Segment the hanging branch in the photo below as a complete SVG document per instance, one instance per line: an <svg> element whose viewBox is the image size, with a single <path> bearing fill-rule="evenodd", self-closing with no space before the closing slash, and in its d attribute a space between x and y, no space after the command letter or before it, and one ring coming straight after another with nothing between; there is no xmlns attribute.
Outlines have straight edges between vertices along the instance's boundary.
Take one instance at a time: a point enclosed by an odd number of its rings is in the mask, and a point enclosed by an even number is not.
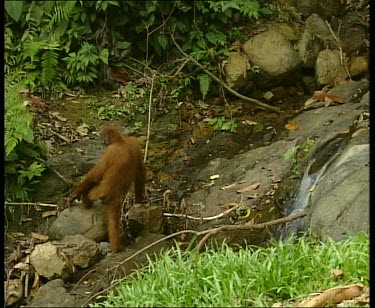
<svg viewBox="0 0 375 308"><path fill-rule="evenodd" d="M221 85L227 90L234 95L241 99L255 104L265 109L267 109L273 111L277 113L281 113L280 109L276 107L273 107L261 102L260 101L243 95L234 90L221 80L201 65L200 63L184 52L175 40L171 32L170 36L174 44L181 53L188 59L196 65L200 67L204 72Z"/></svg>

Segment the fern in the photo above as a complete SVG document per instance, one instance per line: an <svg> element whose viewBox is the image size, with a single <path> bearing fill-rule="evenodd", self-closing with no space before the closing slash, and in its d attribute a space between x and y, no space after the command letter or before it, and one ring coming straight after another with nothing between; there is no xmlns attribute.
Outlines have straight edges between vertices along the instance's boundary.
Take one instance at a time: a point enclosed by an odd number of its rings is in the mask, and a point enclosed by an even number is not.
<svg viewBox="0 0 375 308"><path fill-rule="evenodd" d="M35 59L33 58L46 46L48 42L45 40L39 41L27 40L29 41L25 41L23 45L23 59L26 60L29 56L31 60L31 64Z"/></svg>
<svg viewBox="0 0 375 308"><path fill-rule="evenodd" d="M13 77L8 75L5 81L5 104L6 108L5 127L5 141L6 157L10 154L20 141L24 140L28 142L32 142L34 137L32 131L30 127L32 121L32 117L28 110L23 106L21 97L19 94L19 90L23 85L22 81L16 86L11 82Z"/></svg>
<svg viewBox="0 0 375 308"><path fill-rule="evenodd" d="M41 81L44 86L49 86L52 82L55 76L57 71L58 61L58 53L54 50L47 50L42 56L42 68Z"/></svg>
<svg viewBox="0 0 375 308"><path fill-rule="evenodd" d="M53 9L53 13L51 17L50 21L47 27L47 30L50 31L53 29L54 25L58 24L63 20L68 20L75 7L76 3L76 1L58 1L55 5Z"/></svg>

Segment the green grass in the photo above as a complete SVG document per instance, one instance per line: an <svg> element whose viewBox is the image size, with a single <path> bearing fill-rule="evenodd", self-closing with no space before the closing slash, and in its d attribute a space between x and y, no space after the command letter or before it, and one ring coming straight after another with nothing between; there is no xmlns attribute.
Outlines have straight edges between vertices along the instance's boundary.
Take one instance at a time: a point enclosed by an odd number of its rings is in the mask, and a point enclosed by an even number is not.
<svg viewBox="0 0 375 308"><path fill-rule="evenodd" d="M137 271L133 277L125 280L105 297L100 298L101 302L93 303L89 307L125 307L130 306L185 307L198 306L213 307L264 306L269 307L276 302L284 302L301 299L316 291L323 290L339 285L358 283L369 284L369 239L367 234L360 234L350 239L336 243L330 240L323 242L308 236L286 241L272 241L272 245L268 248L249 247L236 252L226 246L219 252L209 251L200 254L184 252L176 247L164 253L154 261L150 261L148 268L143 271ZM341 269L344 273L344 278L335 282L330 277L331 269Z"/></svg>

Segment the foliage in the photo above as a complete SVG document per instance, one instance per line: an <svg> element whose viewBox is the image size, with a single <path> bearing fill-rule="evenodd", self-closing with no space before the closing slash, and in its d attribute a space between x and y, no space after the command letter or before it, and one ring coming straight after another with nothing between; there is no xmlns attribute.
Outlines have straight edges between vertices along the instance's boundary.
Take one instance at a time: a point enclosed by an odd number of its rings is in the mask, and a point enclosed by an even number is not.
<svg viewBox="0 0 375 308"><path fill-rule="evenodd" d="M144 102L144 98L147 92L141 87L136 87L130 82L125 86L121 86L118 91L123 98L123 105L117 108L113 105L107 106L102 106L98 109L97 114L98 118L104 120L111 120L118 117L127 117L132 120L135 118L136 113L144 114L147 110L147 106Z"/></svg>
<svg viewBox="0 0 375 308"><path fill-rule="evenodd" d="M5 152L6 198L9 200L19 200L23 201L29 199L27 194L31 189L32 184L36 183L37 179L45 169L43 164L36 161L41 155L46 153L46 149L39 143L35 143L32 127L32 117L30 113L23 104L19 91L23 88L25 82L14 76L14 74L6 77L5 84Z"/></svg>
<svg viewBox="0 0 375 308"><path fill-rule="evenodd" d="M26 86L33 90L52 95L63 95L68 86L82 92L84 88L106 78L107 66L135 65L132 56L145 65L157 67L164 61L171 62L176 56L170 37L171 32L184 50L215 74L221 74L218 64L227 57L232 48L232 43L237 39L242 41L247 38L240 25L248 20L253 21L276 12L274 7L259 0L199 1L176 0L172 1L43 1L19 1L5 1L5 28L6 72L21 71L27 76ZM187 77L197 81L203 98L207 97L211 89L211 78L205 74L200 74L192 64L187 63L184 67L171 67L172 71L177 69L181 71L173 77L174 81ZM182 94L188 90L186 84L184 91L178 91Z"/></svg>
<svg viewBox="0 0 375 308"><path fill-rule="evenodd" d="M214 129L219 130L227 131L232 132L236 132L237 126L237 122L236 124L235 120L230 120L226 121L225 117L223 116L219 117L216 117L210 120L209 123L209 124L214 126Z"/></svg>
<svg viewBox="0 0 375 308"><path fill-rule="evenodd" d="M315 139L311 138L307 138L303 144L301 145L297 145L293 147L285 153L284 154L284 158L291 161L291 171L293 175L299 175L300 173L299 167L299 163L304 156L309 152L315 143Z"/></svg>
<svg viewBox="0 0 375 308"><path fill-rule="evenodd" d="M324 290L335 286L356 283L369 284L369 235L361 233L356 236L341 242L336 242L332 240L320 241L310 235L298 238L291 237L285 242L278 240L273 240L268 248L262 248L251 246L236 252L230 248L223 246L220 252L209 250L201 254L184 251L177 247L163 253L153 261L149 261L148 269L138 270L130 277L123 280L107 297L103 296L98 298L103 302L93 303L89 307L137 307L141 306L160 307L242 307L246 306L265 307L271 307L273 303L300 299L320 290ZM335 281L330 278L331 269L340 269L346 274L339 281Z"/></svg>

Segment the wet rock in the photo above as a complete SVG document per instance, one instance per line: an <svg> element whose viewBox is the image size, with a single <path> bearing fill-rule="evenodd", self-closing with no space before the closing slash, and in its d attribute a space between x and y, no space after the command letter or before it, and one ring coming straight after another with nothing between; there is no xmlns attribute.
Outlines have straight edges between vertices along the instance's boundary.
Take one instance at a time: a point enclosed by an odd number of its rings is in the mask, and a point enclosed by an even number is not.
<svg viewBox="0 0 375 308"><path fill-rule="evenodd" d="M69 271L72 270L68 266L66 262L66 258L59 253L57 247L50 242L47 243L36 245L34 249L30 255L30 262L38 274L50 280L55 278L66 277Z"/></svg>
<svg viewBox="0 0 375 308"><path fill-rule="evenodd" d="M298 76L301 60L296 50L294 49L292 44L279 31L271 29L256 35L250 40L243 45L243 49L246 55L249 57L251 64L261 66L261 72L256 80L259 86L266 87L281 85L287 83L291 83L293 79L298 80L300 76Z"/></svg>
<svg viewBox="0 0 375 308"><path fill-rule="evenodd" d="M328 84L332 84L337 81L345 80L348 76L346 71L344 67L340 61L340 55L339 51L335 50L330 50L326 49L328 50L321 51L318 56L315 65L315 77L318 84L322 86ZM342 60L346 61L345 59Z"/></svg>
<svg viewBox="0 0 375 308"><path fill-rule="evenodd" d="M68 293L65 288L63 280L59 279L56 279L51 281L40 287L34 298L31 300L30 304L24 307L80 307L83 303L82 297L78 297L74 295Z"/></svg>
<svg viewBox="0 0 375 308"><path fill-rule="evenodd" d="M309 217L309 225L312 231L324 237L328 236L336 240L342 240L350 235L354 235L360 231L369 232L369 192L370 188L369 181L369 144L360 144L358 145L349 145L336 162L332 166L327 169L325 176L319 181L318 185L311 198L311 209Z"/></svg>
<svg viewBox="0 0 375 308"><path fill-rule="evenodd" d="M105 239L107 235L106 219L103 206L101 206L100 202L95 202L93 207L89 209L84 208L81 204L72 206L64 210L50 226L48 234L51 239L57 239L59 240L68 235L82 234L86 238L99 242Z"/></svg>

